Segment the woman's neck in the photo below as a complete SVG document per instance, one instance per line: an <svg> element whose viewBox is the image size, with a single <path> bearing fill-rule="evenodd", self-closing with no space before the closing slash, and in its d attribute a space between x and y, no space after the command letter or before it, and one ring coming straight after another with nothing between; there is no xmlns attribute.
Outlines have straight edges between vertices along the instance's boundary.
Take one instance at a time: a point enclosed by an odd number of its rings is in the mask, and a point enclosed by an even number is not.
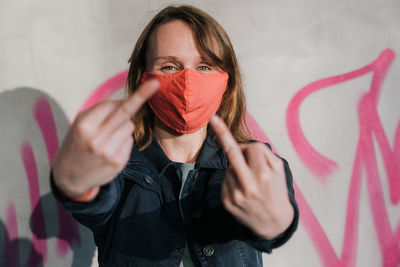
<svg viewBox="0 0 400 267"><path fill-rule="evenodd" d="M180 134L173 131L168 128L161 122L156 118L153 130L153 134L162 148L164 152L168 157L172 161L177 162L188 163L195 162L200 152L202 146L205 140L207 132L207 126L205 126L199 130L193 133L187 134Z"/></svg>

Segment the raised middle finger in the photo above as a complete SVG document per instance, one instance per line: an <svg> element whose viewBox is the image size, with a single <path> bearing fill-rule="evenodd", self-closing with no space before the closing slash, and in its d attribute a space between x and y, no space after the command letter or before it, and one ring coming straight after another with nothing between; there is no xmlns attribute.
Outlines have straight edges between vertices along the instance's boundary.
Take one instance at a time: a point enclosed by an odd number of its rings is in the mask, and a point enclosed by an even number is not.
<svg viewBox="0 0 400 267"><path fill-rule="evenodd" d="M231 166L235 172L239 183L242 187L246 185L246 180L248 180L250 176L250 171L243 155L241 149L227 127L223 121L217 116L213 116L210 120L210 124L214 130L214 131L218 138L226 154Z"/></svg>
<svg viewBox="0 0 400 267"><path fill-rule="evenodd" d="M102 126L102 135L109 136L116 129L122 125L134 115L141 107L159 88L159 82L156 80L149 80L151 81L144 82L131 96L126 99L107 117Z"/></svg>

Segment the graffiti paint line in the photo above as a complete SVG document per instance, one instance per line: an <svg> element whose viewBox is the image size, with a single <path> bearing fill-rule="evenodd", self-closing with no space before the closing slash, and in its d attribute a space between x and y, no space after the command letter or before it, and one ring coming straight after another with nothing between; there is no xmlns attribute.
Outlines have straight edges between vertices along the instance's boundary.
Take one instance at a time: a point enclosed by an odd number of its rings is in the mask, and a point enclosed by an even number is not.
<svg viewBox="0 0 400 267"><path fill-rule="evenodd" d="M292 143L301 160L316 176L319 180L324 181L337 165L334 161L327 158L312 147L304 135L299 120L299 109L303 101L309 96L319 90L357 78L372 72L373 76L369 92L363 95L358 104L358 110L360 133L351 178L345 220L345 229L340 260L336 255L326 235L299 189L296 189L301 213L301 220L310 236L325 266L335 267L340 266L355 266L357 251L357 237L359 221L359 212L362 172L365 168L371 210L382 257L382 267L396 266L400 261L399 235L398 230L394 233L389 222L389 218L383 196L383 191L378 170L376 154L373 144L375 136L381 151L387 175L391 200L393 204L398 203L400 195L400 173L399 169L400 161L399 153L400 147L400 122L398 122L393 150L391 149L377 110L377 105L380 92L389 68L395 56L393 50L385 49L376 60L366 66L355 71L313 82L302 89L295 95L288 106L287 115L287 128Z"/></svg>
<svg viewBox="0 0 400 267"><path fill-rule="evenodd" d="M125 86L127 77L128 75L128 70L119 73L107 80L96 89L93 92L86 100L82 106L80 110L81 111L85 110L105 99L106 99L116 92L120 90Z"/></svg>
<svg viewBox="0 0 400 267"><path fill-rule="evenodd" d="M51 166L59 146L58 135L57 137L56 127L51 106L46 98L39 98L34 105L34 112L35 118L43 136L48 154L49 165ZM77 223L70 214L66 212L59 202L56 202L57 213L59 225L59 230L57 244L57 251L60 257L64 257L68 251L68 248L74 245L78 246L82 245Z"/></svg>
<svg viewBox="0 0 400 267"><path fill-rule="evenodd" d="M4 239L4 265L12 267L20 267L19 258L20 260L19 253L18 232L18 228L16 211L14 203L11 200L8 204L6 216L6 226L5 224L6 229Z"/></svg>
<svg viewBox="0 0 400 267"><path fill-rule="evenodd" d="M29 187L29 191L31 215L36 206L37 210L37 214L32 220L33 226L40 235L38 236L46 236L46 232L44 216L43 210L40 201L40 192L37 169L36 163L31 145L27 140L21 146L20 151L24 166ZM34 234L32 238L33 247L31 249L28 261L28 266L35 266L39 265L42 261L47 262L47 245L46 240L39 240ZM37 251L40 255L39 257L36 251Z"/></svg>

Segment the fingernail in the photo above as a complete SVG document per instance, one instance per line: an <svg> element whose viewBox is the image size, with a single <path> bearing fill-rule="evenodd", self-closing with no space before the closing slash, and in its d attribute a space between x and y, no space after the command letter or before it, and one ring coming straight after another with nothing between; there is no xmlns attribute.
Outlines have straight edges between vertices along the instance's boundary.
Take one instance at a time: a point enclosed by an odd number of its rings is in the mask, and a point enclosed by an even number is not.
<svg viewBox="0 0 400 267"><path fill-rule="evenodd" d="M215 123L219 120L218 119L216 115L212 115L209 120L210 122Z"/></svg>

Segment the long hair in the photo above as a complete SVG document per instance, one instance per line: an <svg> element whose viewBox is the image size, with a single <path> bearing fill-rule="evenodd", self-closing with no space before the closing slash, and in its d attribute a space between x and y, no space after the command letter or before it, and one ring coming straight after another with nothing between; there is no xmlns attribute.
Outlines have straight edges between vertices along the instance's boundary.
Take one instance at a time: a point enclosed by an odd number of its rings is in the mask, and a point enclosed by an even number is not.
<svg viewBox="0 0 400 267"><path fill-rule="evenodd" d="M227 87L217 113L226 124L237 142L242 143L249 141L249 132L245 122L246 102L241 77L237 60L230 40L226 32L216 20L200 9L187 5L180 6L169 6L161 10L149 23L142 32L137 41L129 61L130 65L127 82L127 92L130 96L139 86L146 67L146 54L148 46L148 39L153 30L158 26L174 20L180 20L188 24L192 29L197 47L201 55L208 58L222 70L227 72L229 76ZM154 113L146 102L132 119L135 125L135 130L134 134L135 144L139 150L143 150L150 144L153 137ZM220 58L213 50L213 41L218 44ZM215 139L215 134L209 126L207 132Z"/></svg>

